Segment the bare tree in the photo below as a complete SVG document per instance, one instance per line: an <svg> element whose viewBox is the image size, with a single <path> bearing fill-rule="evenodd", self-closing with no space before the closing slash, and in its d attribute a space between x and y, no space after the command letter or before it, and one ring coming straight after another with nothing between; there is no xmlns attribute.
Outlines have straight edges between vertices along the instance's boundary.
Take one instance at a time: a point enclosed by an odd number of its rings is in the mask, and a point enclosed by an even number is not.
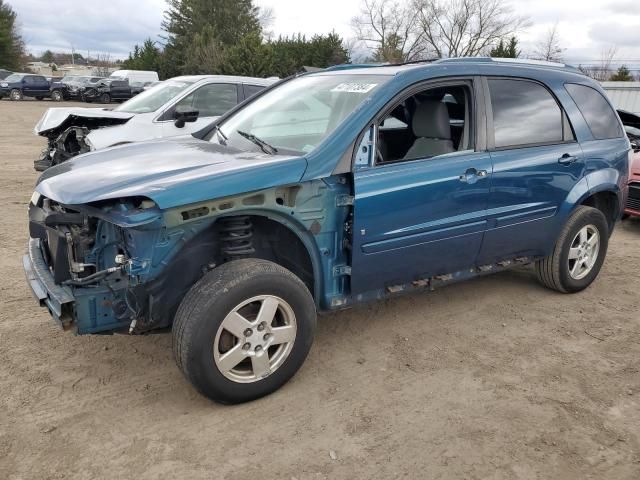
<svg viewBox="0 0 640 480"><path fill-rule="evenodd" d="M258 11L258 18L260 25L262 29L262 35L265 40L269 41L274 37L274 33L271 28L275 21L275 16L273 8L265 6L266 7L260 7Z"/></svg>
<svg viewBox="0 0 640 480"><path fill-rule="evenodd" d="M352 19L352 25L356 38L362 42L368 47L374 48L374 60L395 63L417 60L424 58L426 51L423 34L418 29L418 19L408 3L403 4L395 0L363 0L360 14Z"/></svg>
<svg viewBox="0 0 640 480"><path fill-rule="evenodd" d="M555 62L560 62L564 59L562 55L565 49L560 46L560 40L558 30L558 25L556 22L547 32L542 40L537 45L533 59Z"/></svg>
<svg viewBox="0 0 640 480"><path fill-rule="evenodd" d="M594 65L580 65L579 67L582 72L594 79L598 81L605 81L609 79L612 73L612 64L617 54L617 46L611 46L601 50L600 59L598 63Z"/></svg>
<svg viewBox="0 0 640 480"><path fill-rule="evenodd" d="M437 57L443 58L450 57L464 57L488 54L489 50L503 40L514 35L529 25L529 20L525 17L514 14L513 9L503 0L413 0L414 8L420 32L429 50L433 51Z"/></svg>
<svg viewBox="0 0 640 480"><path fill-rule="evenodd" d="M94 59L94 75L102 77L107 77L110 75L113 64L111 57L109 53L98 53Z"/></svg>

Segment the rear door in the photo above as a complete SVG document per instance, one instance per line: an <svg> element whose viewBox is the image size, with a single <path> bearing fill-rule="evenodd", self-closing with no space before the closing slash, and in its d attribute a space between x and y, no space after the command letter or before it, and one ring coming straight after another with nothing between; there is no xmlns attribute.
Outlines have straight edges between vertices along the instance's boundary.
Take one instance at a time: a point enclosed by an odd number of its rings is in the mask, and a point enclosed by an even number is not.
<svg viewBox="0 0 640 480"><path fill-rule="evenodd" d="M488 101L488 132L487 139L494 167L488 207L487 230L478 259L478 265L489 264L519 256L539 256L546 255L555 238L555 233L558 227L558 214L569 193L584 174L585 169L582 150L576 140L567 116L554 94L543 84L528 79L504 78L485 78Z"/></svg>
<svg viewBox="0 0 640 480"><path fill-rule="evenodd" d="M485 124L483 92L476 88L478 82L471 79L458 81L425 85L394 104L384 113L364 136L359 152L373 150L366 161L356 160L354 179L354 215L351 286L354 295L373 290L387 288L438 275L454 274L474 265L482 240L486 224L486 209L492 169L490 154L486 151L484 138ZM415 115L421 104L453 103L449 106L449 133L440 128L441 134L422 134L419 130L433 130L415 127L421 117L424 124L435 123L426 109ZM433 151L448 150L445 154L422 152L412 156L417 141L438 145ZM367 146L368 135L372 135L373 145ZM436 137L447 137L442 148L443 140Z"/></svg>

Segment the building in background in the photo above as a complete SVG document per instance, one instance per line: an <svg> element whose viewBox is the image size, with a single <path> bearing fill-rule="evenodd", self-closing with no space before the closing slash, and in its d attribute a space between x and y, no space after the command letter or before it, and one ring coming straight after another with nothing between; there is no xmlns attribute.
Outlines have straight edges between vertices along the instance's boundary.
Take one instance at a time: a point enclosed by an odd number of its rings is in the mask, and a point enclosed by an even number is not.
<svg viewBox="0 0 640 480"><path fill-rule="evenodd" d="M616 109L624 110L640 116L640 82L617 82L607 81L601 83L602 86Z"/></svg>

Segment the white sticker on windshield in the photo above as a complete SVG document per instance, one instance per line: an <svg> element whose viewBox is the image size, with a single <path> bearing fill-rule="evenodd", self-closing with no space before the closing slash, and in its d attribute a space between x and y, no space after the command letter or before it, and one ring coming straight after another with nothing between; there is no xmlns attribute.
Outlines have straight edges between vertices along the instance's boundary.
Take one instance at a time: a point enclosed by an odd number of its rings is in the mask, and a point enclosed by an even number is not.
<svg viewBox="0 0 640 480"><path fill-rule="evenodd" d="M342 83L331 89L331 92L361 93L366 93L370 91L379 84L357 83Z"/></svg>

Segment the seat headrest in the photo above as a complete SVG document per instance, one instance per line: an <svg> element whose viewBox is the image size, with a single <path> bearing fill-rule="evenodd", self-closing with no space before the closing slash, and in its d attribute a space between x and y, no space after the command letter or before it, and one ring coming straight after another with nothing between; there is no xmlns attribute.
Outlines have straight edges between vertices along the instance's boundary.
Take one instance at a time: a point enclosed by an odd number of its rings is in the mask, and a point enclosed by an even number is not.
<svg viewBox="0 0 640 480"><path fill-rule="evenodd" d="M412 121L412 128L416 137L421 137L447 140L451 140L451 132L450 119L447 107L442 101L428 100L417 105Z"/></svg>

